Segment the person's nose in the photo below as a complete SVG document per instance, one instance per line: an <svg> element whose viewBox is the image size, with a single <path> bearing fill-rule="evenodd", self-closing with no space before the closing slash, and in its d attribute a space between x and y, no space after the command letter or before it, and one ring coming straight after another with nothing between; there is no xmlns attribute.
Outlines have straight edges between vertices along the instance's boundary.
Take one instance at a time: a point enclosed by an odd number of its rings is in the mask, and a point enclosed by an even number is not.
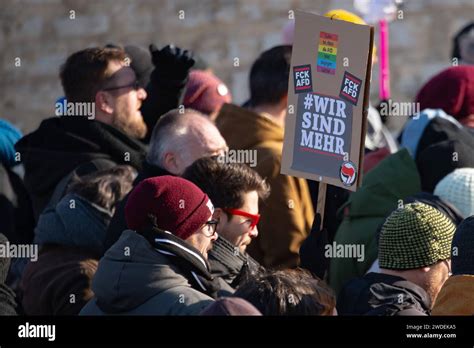
<svg viewBox="0 0 474 348"><path fill-rule="evenodd" d="M212 235L211 240L212 242L216 240L218 237L218 233L216 232Z"/></svg>
<svg viewBox="0 0 474 348"><path fill-rule="evenodd" d="M251 238L256 238L258 235L258 229L256 225L250 232L249 234Z"/></svg>
<svg viewBox="0 0 474 348"><path fill-rule="evenodd" d="M140 100L145 100L147 97L147 93L144 88L140 88L137 93Z"/></svg>

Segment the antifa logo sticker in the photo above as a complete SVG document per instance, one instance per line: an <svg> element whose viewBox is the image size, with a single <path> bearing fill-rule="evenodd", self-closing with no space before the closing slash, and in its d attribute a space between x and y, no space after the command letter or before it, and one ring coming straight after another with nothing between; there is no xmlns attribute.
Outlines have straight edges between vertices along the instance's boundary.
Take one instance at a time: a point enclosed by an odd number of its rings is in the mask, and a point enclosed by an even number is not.
<svg viewBox="0 0 474 348"><path fill-rule="evenodd" d="M350 162L343 162L343 163L340 168L340 178L344 185L347 186L352 186L356 179L357 175L357 171L355 166L354 163Z"/></svg>

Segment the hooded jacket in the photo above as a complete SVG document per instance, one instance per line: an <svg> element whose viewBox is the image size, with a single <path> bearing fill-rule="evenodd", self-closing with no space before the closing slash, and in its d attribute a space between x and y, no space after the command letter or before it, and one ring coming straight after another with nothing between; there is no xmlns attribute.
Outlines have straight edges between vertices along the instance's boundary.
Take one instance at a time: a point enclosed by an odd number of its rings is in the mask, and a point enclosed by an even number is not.
<svg viewBox="0 0 474 348"><path fill-rule="evenodd" d="M40 216L35 232L34 242L39 245L41 249L37 260L29 262L25 268L20 285L20 291L22 295L22 305L26 315L77 315L84 305L92 298L91 281L96 270L100 253L103 247L106 227L110 218L110 213L75 194L68 194L54 207L48 207ZM74 294L74 301L69 297Z"/></svg>
<svg viewBox="0 0 474 348"><path fill-rule="evenodd" d="M185 275L182 267L178 266L177 259L170 251L162 250L161 252L154 248L146 238L130 230L125 230L117 242L106 253L100 261L92 286L95 296L83 309L79 315L197 315L207 306L215 300L201 291L195 289ZM175 240L177 244L186 249L186 253L191 252L195 253L195 249ZM192 255L198 263L206 263L202 256Z"/></svg>
<svg viewBox="0 0 474 348"><path fill-rule="evenodd" d="M363 178L363 183L357 192L352 193L347 202L341 209L345 210L344 218L336 233L334 242L337 244L364 245L364 259L360 263L357 257L353 258L347 257L339 258L335 257L330 259L329 276L329 285L338 293L346 282L354 278L364 276L377 257L377 231L386 218L398 205L400 200L417 193L421 190L419 178L415 163L405 148L396 153L386 158Z"/></svg>
<svg viewBox="0 0 474 348"><path fill-rule="evenodd" d="M36 221L41 213L48 203L57 184L79 166L95 160L107 161L109 165L105 168L99 168L95 170L107 169L111 167L110 163L130 165L136 169L140 169L145 156L145 146L138 141L130 138L126 135L113 127L95 120L86 120L81 117L66 116L49 118L43 121L37 130L23 137L15 146L20 155L25 168L25 174L24 181L31 198Z"/></svg>
<svg viewBox="0 0 474 348"><path fill-rule="evenodd" d="M378 273L368 273L364 277L355 279L346 284L338 296L337 305L337 310L339 315L359 315L382 316L420 316L429 315L430 300L425 290L415 284L400 277L396 276Z"/></svg>
<svg viewBox="0 0 474 348"><path fill-rule="evenodd" d="M248 246L248 253L265 267L296 267L299 262L299 247L310 231L314 216L309 189L306 180L290 176L280 174L284 133L284 129L268 117L263 116L246 109L230 104L224 104L216 120L217 127L231 149L255 150L257 158L255 170L266 180L271 189L270 195L260 207L261 218L258 226L259 236Z"/></svg>
<svg viewBox="0 0 474 348"><path fill-rule="evenodd" d="M96 251L102 250L105 238L106 229L111 218L111 212L92 203L77 194L66 194L55 207L48 207L40 216L35 232L34 242L41 246L47 244L52 244L76 247L84 247Z"/></svg>
<svg viewBox="0 0 474 348"><path fill-rule="evenodd" d="M467 315L471 316L474 315L474 275L453 275L447 279L440 291L432 310L432 315L438 315L442 316L451 315Z"/></svg>

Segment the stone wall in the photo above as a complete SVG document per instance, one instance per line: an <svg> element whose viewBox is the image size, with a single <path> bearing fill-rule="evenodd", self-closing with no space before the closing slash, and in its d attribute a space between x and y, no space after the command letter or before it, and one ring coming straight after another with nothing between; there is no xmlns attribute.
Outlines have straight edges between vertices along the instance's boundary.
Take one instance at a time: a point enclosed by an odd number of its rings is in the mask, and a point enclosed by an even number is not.
<svg viewBox="0 0 474 348"><path fill-rule="evenodd" d="M247 79L250 65L261 51L281 42L281 29L287 23L289 11L297 8L322 13L333 8L352 9L352 0L235 0L99 0L3 0L0 12L0 82L0 117L10 120L25 132L33 131L43 119L54 115L54 102L62 93L58 77L59 66L70 53L88 46L101 45L112 42L118 43L147 45L152 42L161 45L173 42L177 45L197 51L229 86L237 103L243 102L247 96ZM433 74L450 65L451 37L459 28L472 19L473 7L472 0L406 0L402 19L390 24L392 92L394 100L411 101L419 87ZM377 72L375 69L372 86L373 100L378 98ZM236 57L240 66L235 66Z"/></svg>

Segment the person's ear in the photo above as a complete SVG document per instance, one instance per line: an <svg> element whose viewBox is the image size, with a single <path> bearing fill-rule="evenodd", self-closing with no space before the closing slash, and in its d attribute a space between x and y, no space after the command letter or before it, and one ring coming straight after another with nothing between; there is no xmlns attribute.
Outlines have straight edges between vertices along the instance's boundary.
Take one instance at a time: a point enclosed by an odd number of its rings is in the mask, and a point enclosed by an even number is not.
<svg viewBox="0 0 474 348"><path fill-rule="evenodd" d="M217 226L217 233L220 234L224 226L227 222L227 216L224 211L220 208L215 208L213 216L213 219L219 220L219 224Z"/></svg>
<svg viewBox="0 0 474 348"><path fill-rule="evenodd" d="M103 113L111 115L114 111L113 105L112 102L112 97L107 93L103 91L99 91L96 93L95 100L96 110L97 110Z"/></svg>
<svg viewBox="0 0 474 348"><path fill-rule="evenodd" d="M213 216L213 219L220 220L225 216L224 211L220 208L215 208Z"/></svg>
<svg viewBox="0 0 474 348"><path fill-rule="evenodd" d="M165 152L163 164L164 168L162 168L166 170L169 172L174 175L180 175L176 157L174 153L170 152L167 152L166 154Z"/></svg>
<svg viewBox="0 0 474 348"><path fill-rule="evenodd" d="M287 107L288 99L288 95L286 92L282 98L281 98L280 102L280 106L282 109L286 109Z"/></svg>

